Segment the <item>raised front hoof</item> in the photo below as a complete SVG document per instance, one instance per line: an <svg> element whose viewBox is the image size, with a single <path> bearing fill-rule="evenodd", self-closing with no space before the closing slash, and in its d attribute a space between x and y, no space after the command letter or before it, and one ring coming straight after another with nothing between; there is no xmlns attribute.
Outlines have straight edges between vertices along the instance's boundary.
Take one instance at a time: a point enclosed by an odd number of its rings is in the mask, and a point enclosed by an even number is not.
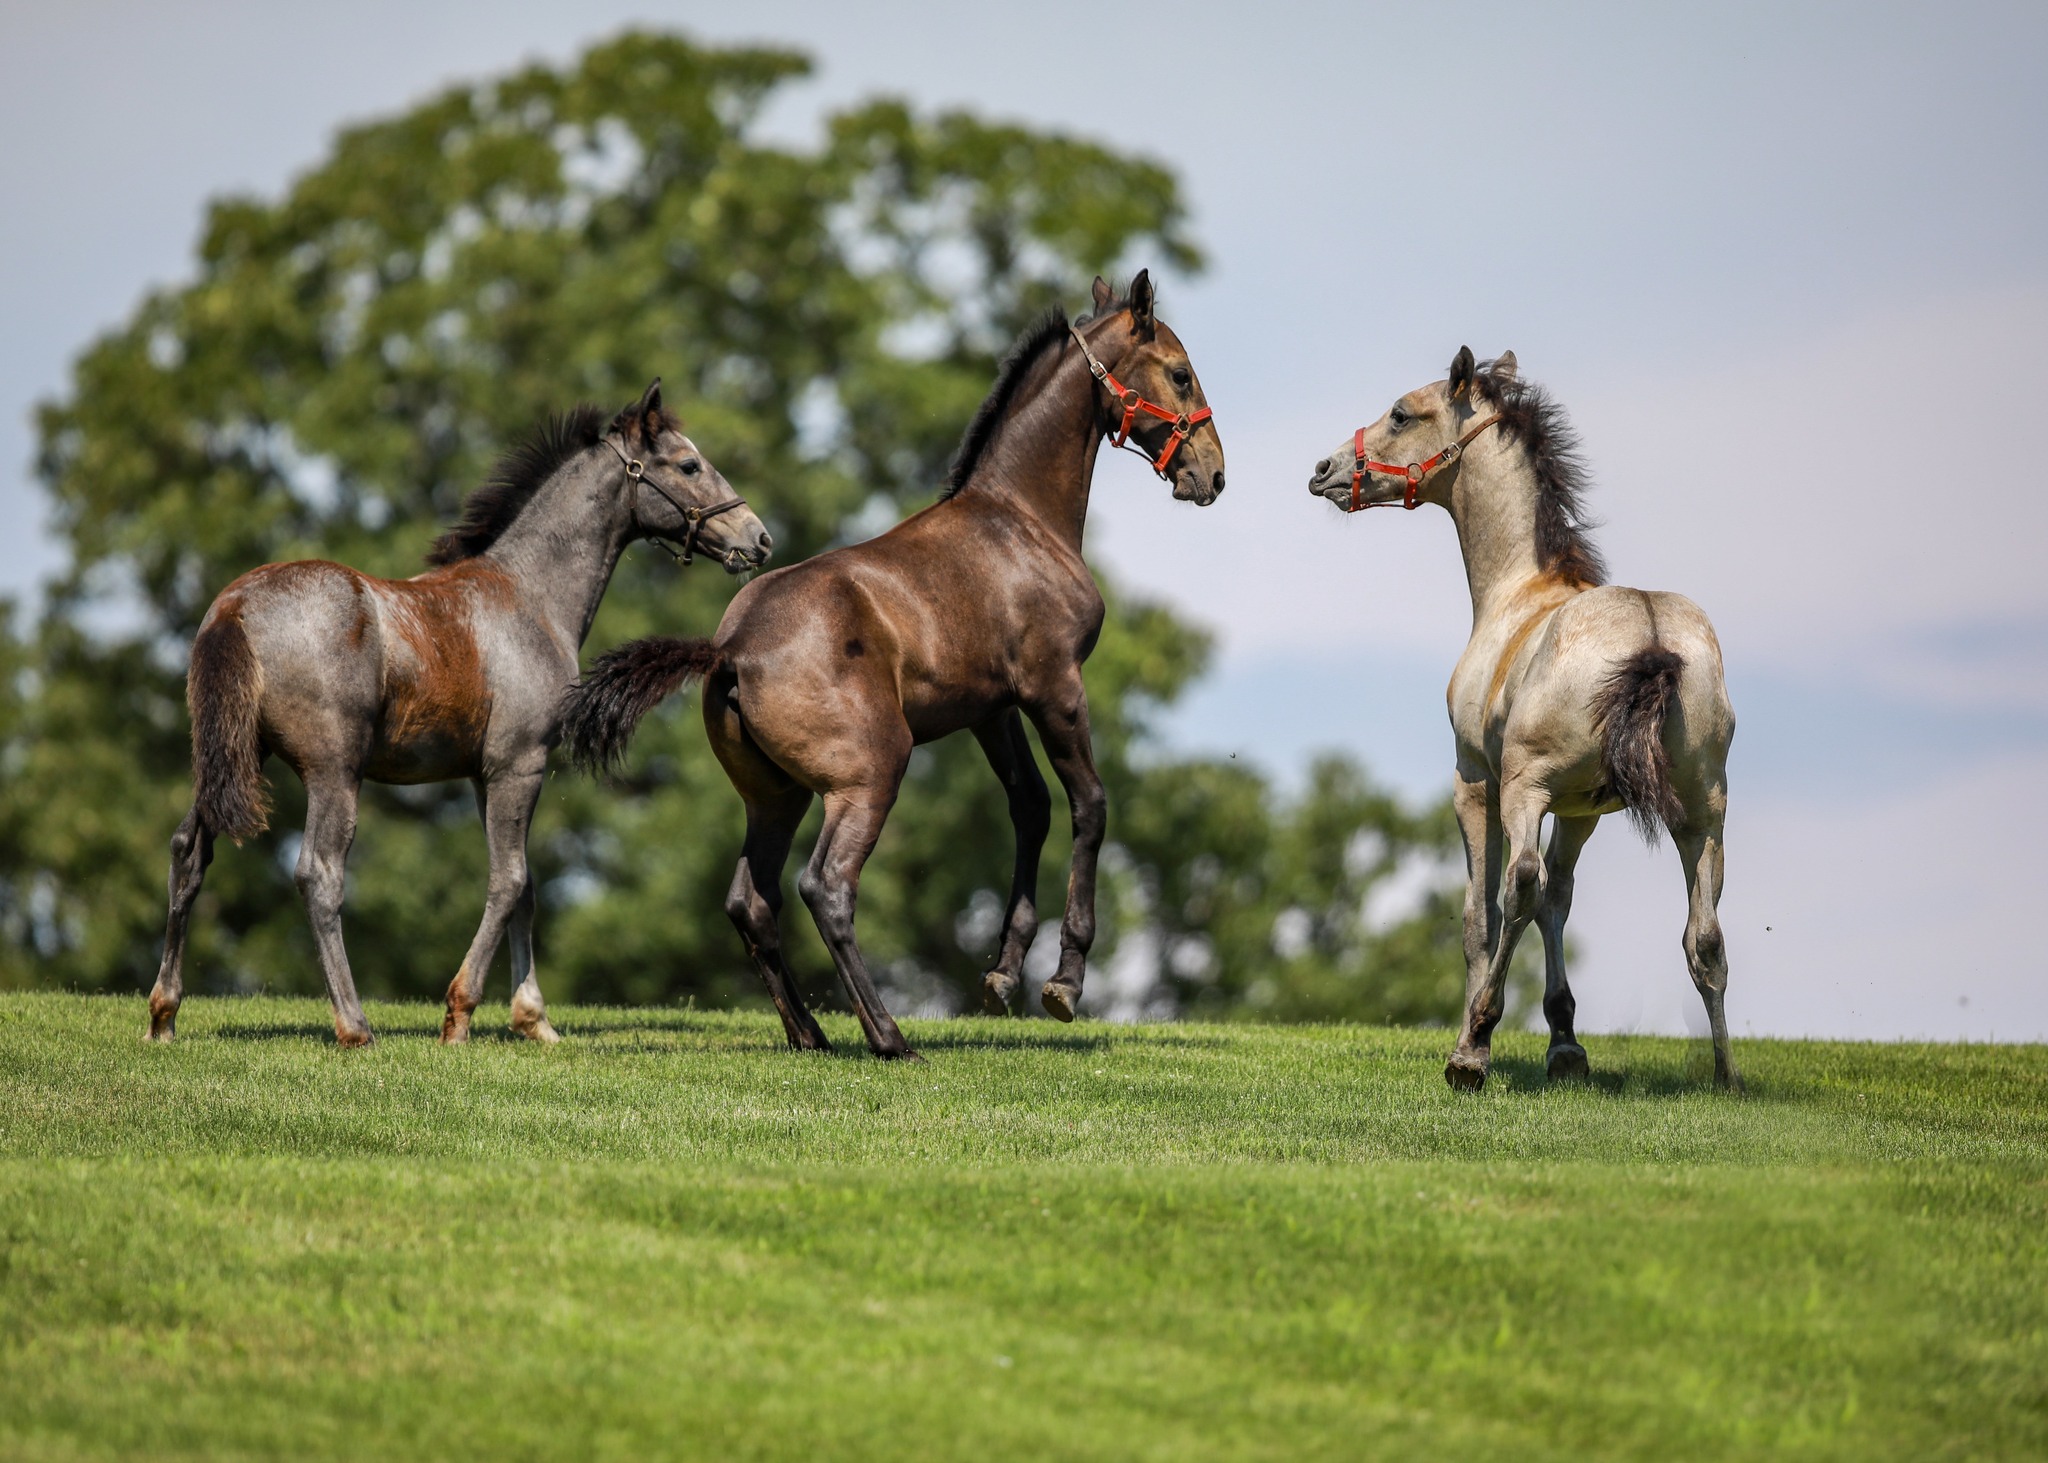
<svg viewBox="0 0 2048 1463"><path fill-rule="evenodd" d="M1007 1016L1013 1014L1021 982L1016 975L997 971L985 975L982 993L982 1003L985 1013L997 1016Z"/></svg>
<svg viewBox="0 0 2048 1463"><path fill-rule="evenodd" d="M336 1039L339 1046L346 1049L359 1049L371 1047L375 1044L375 1038L367 1026L359 1028L349 1028L336 1024Z"/></svg>
<svg viewBox="0 0 2048 1463"><path fill-rule="evenodd" d="M460 1045L469 1043L471 1033L471 1020L470 1013L451 1008L445 1012L439 1040L444 1045Z"/></svg>
<svg viewBox="0 0 2048 1463"><path fill-rule="evenodd" d="M1553 1082L1578 1081L1588 1080L1590 1076L1588 1058L1583 1048L1575 1043L1560 1043L1550 1048L1546 1064L1547 1078Z"/></svg>
<svg viewBox="0 0 2048 1463"><path fill-rule="evenodd" d="M544 1045L559 1044L561 1037L548 1020L544 1012L536 1012L514 1008L510 1028L517 1036Z"/></svg>
<svg viewBox="0 0 2048 1463"><path fill-rule="evenodd" d="M1064 1023L1071 1023L1076 1017L1081 994L1079 989L1053 980L1042 988L1041 999L1042 1005L1049 1015Z"/></svg>
<svg viewBox="0 0 2048 1463"><path fill-rule="evenodd" d="M1445 1067L1445 1079L1453 1090L1464 1092L1477 1092L1482 1089L1486 1079L1487 1071L1485 1064L1478 1060L1453 1056Z"/></svg>

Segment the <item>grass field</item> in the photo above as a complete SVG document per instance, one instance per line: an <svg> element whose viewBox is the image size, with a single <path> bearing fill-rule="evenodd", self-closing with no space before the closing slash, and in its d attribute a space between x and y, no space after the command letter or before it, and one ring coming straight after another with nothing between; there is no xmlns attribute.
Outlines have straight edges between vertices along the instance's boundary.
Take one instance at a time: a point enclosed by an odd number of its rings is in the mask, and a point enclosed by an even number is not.
<svg viewBox="0 0 2048 1463"><path fill-rule="evenodd" d="M2033 1458L2048 1456L2048 1049L1742 1041L1747 1098L1711 1091L1705 1050L1672 1039L1594 1038L1592 1086L1545 1089L1539 1037L1507 1037L1487 1092L1460 1099L1441 1082L1442 1031L906 1022L926 1066L786 1054L772 1016L563 1009L559 1049L486 1039L463 1051L436 1047L437 1008L374 1005L375 1050L337 1051L322 1003L195 999L172 1049L145 1047L140 999L0 996L0 1457L1175 1459L1236 1458Z"/></svg>

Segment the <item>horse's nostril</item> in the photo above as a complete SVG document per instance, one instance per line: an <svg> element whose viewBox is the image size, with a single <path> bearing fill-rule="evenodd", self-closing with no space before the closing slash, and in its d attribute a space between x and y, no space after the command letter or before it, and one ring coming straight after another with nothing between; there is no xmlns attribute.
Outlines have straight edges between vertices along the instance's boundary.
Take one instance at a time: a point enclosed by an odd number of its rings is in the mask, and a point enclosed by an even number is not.
<svg viewBox="0 0 2048 1463"><path fill-rule="evenodd" d="M1325 474L1330 470L1331 460L1327 457L1318 461L1315 470L1316 475L1319 477Z"/></svg>
<svg viewBox="0 0 2048 1463"><path fill-rule="evenodd" d="M764 528L758 536L758 547L764 554L772 551L773 545L772 536Z"/></svg>
<svg viewBox="0 0 2048 1463"><path fill-rule="evenodd" d="M1225 486L1225 476L1223 470L1217 470L1213 475L1212 485L1215 493L1220 495Z"/></svg>

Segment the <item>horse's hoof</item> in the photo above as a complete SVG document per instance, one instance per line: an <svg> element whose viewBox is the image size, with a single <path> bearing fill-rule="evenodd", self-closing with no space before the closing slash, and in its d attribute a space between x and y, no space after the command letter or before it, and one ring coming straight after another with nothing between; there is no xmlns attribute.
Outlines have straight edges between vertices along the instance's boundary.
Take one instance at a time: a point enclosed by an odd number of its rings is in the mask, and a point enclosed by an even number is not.
<svg viewBox="0 0 2048 1463"><path fill-rule="evenodd" d="M1555 1082L1589 1079L1588 1059L1583 1047L1575 1043L1560 1043L1551 1047L1548 1054L1546 1066L1548 1080Z"/></svg>
<svg viewBox="0 0 2048 1463"><path fill-rule="evenodd" d="M1063 1023L1071 1023L1075 1018L1081 993L1077 988L1054 981L1046 983L1042 989L1041 1002L1047 1013Z"/></svg>
<svg viewBox="0 0 2048 1463"><path fill-rule="evenodd" d="M878 1049L873 1053L877 1059L888 1061L898 1061L924 1065L925 1059L913 1049L905 1046L897 1049Z"/></svg>
<svg viewBox="0 0 2048 1463"><path fill-rule="evenodd" d="M983 1010L989 1015L1006 1016L1012 1014L1013 1006L1020 983L1017 976L1000 972L992 972L985 976L982 995Z"/></svg>
<svg viewBox="0 0 2048 1463"><path fill-rule="evenodd" d="M814 1028L808 1031L802 1031L790 1038L790 1045L793 1050L803 1051L830 1052L832 1047L828 1039L820 1029Z"/></svg>
<svg viewBox="0 0 2048 1463"><path fill-rule="evenodd" d="M467 1012L459 1014L453 1010L449 1010L444 1016L440 1037L441 1045L454 1045L467 1044L470 1039L470 1018Z"/></svg>
<svg viewBox="0 0 2048 1463"><path fill-rule="evenodd" d="M515 1009L511 1023L511 1031L527 1040L547 1045L560 1043L561 1037L548 1020L544 1012Z"/></svg>
<svg viewBox="0 0 2048 1463"><path fill-rule="evenodd" d="M166 1045L175 1039L175 1012L159 1016L153 1012L145 1040Z"/></svg>
<svg viewBox="0 0 2048 1463"><path fill-rule="evenodd" d="M1730 1069L1716 1074L1716 1086L1734 1095L1742 1095L1746 1089L1738 1072Z"/></svg>
<svg viewBox="0 0 2048 1463"><path fill-rule="evenodd" d="M336 1033L337 1044L341 1047L347 1049L367 1048L375 1044L375 1037L367 1027L359 1029L337 1027Z"/></svg>
<svg viewBox="0 0 2048 1463"><path fill-rule="evenodd" d="M1486 1066L1454 1056L1445 1067L1445 1080L1456 1091L1477 1092L1482 1088L1486 1079Z"/></svg>

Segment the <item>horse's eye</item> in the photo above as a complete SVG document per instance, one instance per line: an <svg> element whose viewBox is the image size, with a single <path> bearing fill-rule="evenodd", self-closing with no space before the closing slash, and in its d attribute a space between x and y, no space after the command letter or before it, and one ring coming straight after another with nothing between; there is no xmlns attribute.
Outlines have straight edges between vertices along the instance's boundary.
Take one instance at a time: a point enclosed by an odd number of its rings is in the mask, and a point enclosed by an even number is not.
<svg viewBox="0 0 2048 1463"><path fill-rule="evenodd" d="M681 471L687 476L697 476L701 469L700 461L696 459L689 459L681 465Z"/></svg>
<svg viewBox="0 0 2048 1463"><path fill-rule="evenodd" d="M1175 367L1171 372L1171 377L1176 387L1182 390L1188 389L1192 382L1191 373L1184 367Z"/></svg>
<svg viewBox="0 0 2048 1463"><path fill-rule="evenodd" d="M1404 426L1413 419L1411 414L1404 407L1396 405L1390 413L1390 419L1393 425L1398 428Z"/></svg>

